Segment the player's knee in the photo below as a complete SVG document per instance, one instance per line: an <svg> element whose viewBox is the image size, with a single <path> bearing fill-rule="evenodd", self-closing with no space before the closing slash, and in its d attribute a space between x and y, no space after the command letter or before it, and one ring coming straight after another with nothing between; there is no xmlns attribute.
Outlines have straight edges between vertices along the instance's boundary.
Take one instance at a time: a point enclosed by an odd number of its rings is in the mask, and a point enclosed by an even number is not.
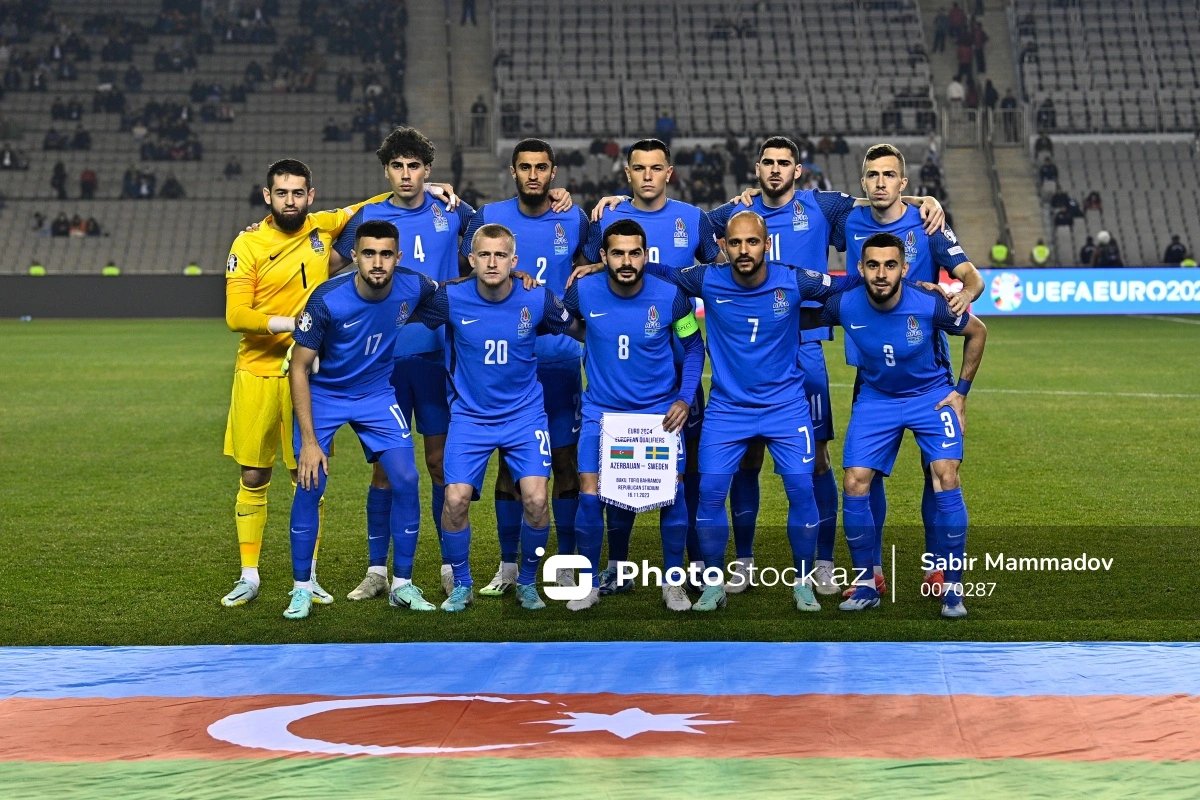
<svg viewBox="0 0 1200 800"><path fill-rule="evenodd" d="M727 474L701 474L699 490L699 503L724 507L733 475Z"/></svg>
<svg viewBox="0 0 1200 800"><path fill-rule="evenodd" d="M241 482L248 488L253 489L263 487L271 481L272 468L263 468L247 467L243 466L241 469Z"/></svg>
<svg viewBox="0 0 1200 800"><path fill-rule="evenodd" d="M442 525L444 530L458 531L466 527L469 517L469 510L472 494L470 486L463 490L459 484L455 488L447 487L443 511Z"/></svg>
<svg viewBox="0 0 1200 800"><path fill-rule="evenodd" d="M812 501L813 496L813 484L812 475L808 473L783 474L782 477L785 493L790 503L806 500Z"/></svg>
<svg viewBox="0 0 1200 800"><path fill-rule="evenodd" d="M375 488L385 490L391 490L391 484L388 478L386 471L380 463L376 462L372 464L372 473L370 485Z"/></svg>
<svg viewBox="0 0 1200 800"><path fill-rule="evenodd" d="M580 494L585 494L594 495L598 494L598 473L581 473L579 476Z"/></svg>
<svg viewBox="0 0 1200 800"><path fill-rule="evenodd" d="M930 467L931 476L935 492L949 491L960 488L959 461L946 459L933 462Z"/></svg>
<svg viewBox="0 0 1200 800"><path fill-rule="evenodd" d="M874 475L872 470L855 467L845 470L843 481L843 490L846 495L853 496L861 496L869 494Z"/></svg>

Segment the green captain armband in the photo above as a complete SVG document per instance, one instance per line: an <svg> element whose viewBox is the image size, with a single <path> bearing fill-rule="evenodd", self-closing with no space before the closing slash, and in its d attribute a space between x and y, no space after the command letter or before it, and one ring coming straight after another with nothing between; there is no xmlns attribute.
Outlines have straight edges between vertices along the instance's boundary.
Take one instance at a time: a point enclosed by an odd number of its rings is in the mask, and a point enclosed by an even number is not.
<svg viewBox="0 0 1200 800"><path fill-rule="evenodd" d="M694 312L690 312L687 316L678 320L673 324L673 328L678 337L681 339L699 332L699 326L695 316Z"/></svg>

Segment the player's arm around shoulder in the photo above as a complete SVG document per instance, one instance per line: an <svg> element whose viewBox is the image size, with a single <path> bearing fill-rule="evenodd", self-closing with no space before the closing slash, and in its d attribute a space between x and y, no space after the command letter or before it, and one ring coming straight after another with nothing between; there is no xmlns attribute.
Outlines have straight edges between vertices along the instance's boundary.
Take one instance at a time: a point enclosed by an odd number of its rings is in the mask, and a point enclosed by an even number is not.
<svg viewBox="0 0 1200 800"><path fill-rule="evenodd" d="M226 282L226 322L231 331L244 334L264 335L288 332L294 329L294 320L287 317L272 317L254 308L258 282L257 259L248 234L242 233L234 241L227 261Z"/></svg>
<svg viewBox="0 0 1200 800"><path fill-rule="evenodd" d="M428 328L434 330L450 322L450 304L449 293L451 289L451 284L440 284L425 301L421 302L413 316Z"/></svg>

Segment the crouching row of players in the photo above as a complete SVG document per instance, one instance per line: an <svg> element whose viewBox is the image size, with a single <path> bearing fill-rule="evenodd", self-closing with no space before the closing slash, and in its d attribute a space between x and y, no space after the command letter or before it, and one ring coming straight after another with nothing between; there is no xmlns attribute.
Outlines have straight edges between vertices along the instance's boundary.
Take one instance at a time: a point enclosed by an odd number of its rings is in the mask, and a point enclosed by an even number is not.
<svg viewBox="0 0 1200 800"><path fill-rule="evenodd" d="M813 490L814 439L798 352L802 300L821 302L822 323L846 328L848 361L859 369L860 384L846 438L843 522L857 580L841 609L860 612L881 603L874 574L876 529L867 495L875 472L890 474L905 429L914 431L934 481L939 556L963 555L968 517L959 483L966 395L982 356L987 331L977 317L955 313L936 289L907 282L904 242L890 233L878 233L865 242L857 272L843 279L766 260L769 239L763 217L746 210L728 220L724 241L727 264L700 264L679 271L647 262L646 233L636 221L623 219L604 229L600 265L581 269L561 300L547 288L517 279L513 233L501 225L483 225L471 239L472 278L439 286L423 275L395 266L400 258L396 228L386 221L365 222L355 231L355 270L318 287L297 323L291 373L299 472L290 528L295 586L285 617L307 617L312 605L311 565L332 437L341 424L353 426L368 458L381 464L392 486L390 528L395 552L391 605L426 612L436 608L410 580L420 519L411 433L389 383L392 338L405 323L446 329L451 418L445 449L445 499L440 550L453 578L441 609L460 612L472 604L470 504L480 493L489 457L497 448L518 484L524 509L515 597L524 609L544 608L536 584L549 536L548 482L552 458L533 346L538 335L567 335L585 343L587 378L579 446L580 495L576 523L578 549L592 565L593 587L567 606L576 611L597 605L605 510L598 494L600 416L606 412L661 414L666 430L681 430L701 381L705 348L690 299L705 301L712 383L699 448L700 495L696 523L707 574L721 573L730 533L726 502L732 477L751 441L766 441L788 500L787 533L797 573L792 600L799 611L820 611L810 580L819 520ZM661 511L664 572L682 573L688 520L681 479L674 503ZM663 583L663 602L672 610L712 611L726 604L724 580L706 584L694 604L680 585ZM942 615L964 616L960 571L945 569ZM951 385L945 333L965 337L960 382ZM676 338L684 353L680 370L671 349ZM320 372L308 374L319 354Z"/></svg>

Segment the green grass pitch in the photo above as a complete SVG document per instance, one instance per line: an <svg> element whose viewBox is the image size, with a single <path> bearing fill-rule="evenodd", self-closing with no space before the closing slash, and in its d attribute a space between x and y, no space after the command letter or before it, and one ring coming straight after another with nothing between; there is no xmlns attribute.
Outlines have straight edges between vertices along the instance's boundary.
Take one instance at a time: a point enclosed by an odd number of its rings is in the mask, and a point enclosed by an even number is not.
<svg viewBox="0 0 1200 800"><path fill-rule="evenodd" d="M896 601L864 615L842 614L830 602L819 615L794 612L786 588L755 588L715 615L670 614L653 587L607 600L584 614L570 614L560 602L536 613L522 612L512 599L480 599L469 613L420 615L390 609L383 600L354 604L343 599L365 572L365 493L368 471L352 433L343 428L332 463L319 579L339 600L300 623L281 619L290 586L287 534L291 487L281 466L275 471L262 565L264 592L251 606L227 610L217 603L237 576L238 564L232 512L238 472L221 452L236 340L219 321L36 321L0 323L6 345L0 353L0 645L81 645L443 640L686 639L784 640L1180 640L1197 638L1200 485L1196 476L1200 327L1157 318L993 318L984 363L969 402L964 488L972 521L968 553L1112 558L1111 571L1080 573L973 571L967 580L994 583L990 596L968 600L971 617L955 622L940 620L935 601L920 597L920 473L916 448L908 438L889 486L888 548L895 544ZM767 462L757 551L759 566L790 564L783 526L786 514L782 488ZM474 506L473 570L479 584L489 579L498 559L491 502ZM415 578L438 601L438 550L427 510L428 485L423 476L423 527ZM851 373L842 360L840 342L827 346L837 433L843 435L849 412ZM632 558L660 562L656 515L646 515L634 536ZM849 563L839 532L838 562Z"/></svg>

